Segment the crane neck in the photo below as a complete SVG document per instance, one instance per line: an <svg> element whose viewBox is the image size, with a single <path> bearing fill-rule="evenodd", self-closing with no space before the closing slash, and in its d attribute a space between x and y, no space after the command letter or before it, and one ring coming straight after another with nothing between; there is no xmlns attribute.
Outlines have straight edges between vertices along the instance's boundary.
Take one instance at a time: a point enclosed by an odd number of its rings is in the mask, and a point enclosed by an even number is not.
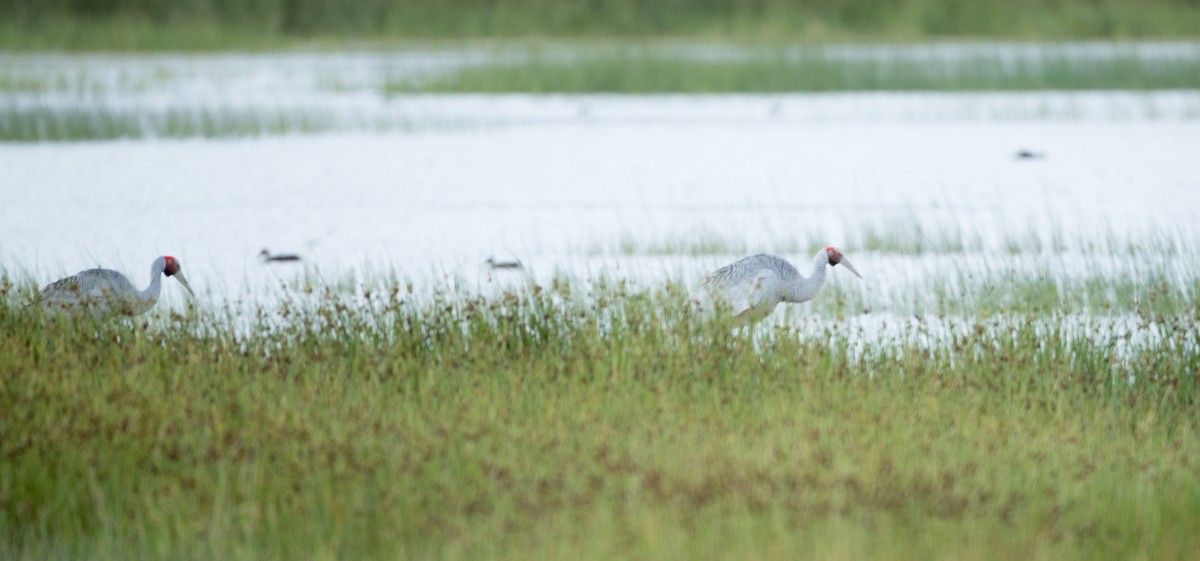
<svg viewBox="0 0 1200 561"><path fill-rule="evenodd" d="M133 303L134 313L139 315L149 310L156 304L161 292L163 273L165 269L165 258L159 257L151 264L151 278L149 286L145 289L139 292L137 296L137 301Z"/></svg>
<svg viewBox="0 0 1200 561"><path fill-rule="evenodd" d="M806 278L801 278L791 285L791 293L788 301L795 303L805 302L811 300L817 296L823 287L826 277L828 263L828 254L822 249L815 257L811 274Z"/></svg>

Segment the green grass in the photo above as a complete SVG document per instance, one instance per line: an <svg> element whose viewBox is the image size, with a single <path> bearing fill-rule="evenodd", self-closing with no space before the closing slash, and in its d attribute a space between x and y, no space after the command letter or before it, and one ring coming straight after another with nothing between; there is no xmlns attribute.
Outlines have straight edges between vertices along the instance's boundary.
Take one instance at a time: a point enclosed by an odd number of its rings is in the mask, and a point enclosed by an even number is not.
<svg viewBox="0 0 1200 561"><path fill-rule="evenodd" d="M4 18L0 23L0 48L11 51L203 51L220 52L232 49L252 51L319 47L322 42L312 39L290 38L260 27L240 25L236 23L222 24L201 17L191 18L185 21L157 22L137 17L88 18L55 16L38 17L35 21L22 22L20 18Z"/></svg>
<svg viewBox="0 0 1200 561"><path fill-rule="evenodd" d="M538 53L512 63L470 66L423 84L400 79L392 80L385 88L390 94L409 91L571 93L604 92L625 93L823 92L830 91L983 91L1200 89L1200 57L1147 59L1125 54L1085 60L1049 48L1045 53L1007 61L1003 50L954 60L870 56L851 60L825 49L765 49L735 60L706 60L652 49L632 48L614 52L601 52L570 57Z"/></svg>
<svg viewBox="0 0 1200 561"><path fill-rule="evenodd" d="M748 245L742 240L738 240L707 232L700 232L689 235L676 235L657 240L645 241L638 237L628 234L622 235L615 245L607 246L597 241L587 248L587 254L594 256L614 255L629 256L693 256L742 254L748 252Z"/></svg>
<svg viewBox="0 0 1200 561"><path fill-rule="evenodd" d="M856 221L844 216L843 223L855 225L846 228L839 246L859 252L905 256L970 255L1009 255L1054 258L1072 255L1091 259L1112 257L1130 258L1148 254L1163 257L1192 257L1192 251L1184 242L1188 235L1150 224L1135 233L1108 232L1100 237L1089 231L1068 231L1059 217L1048 216L1041 227L1033 216L1028 217L1024 225L1008 225L1002 229L1003 235L983 237L988 228L976 224L940 223L914 211L901 209ZM768 244L750 244L745 239L717 233L709 229L701 228L693 231L669 233L656 238L625 233L609 244L593 242L583 250L590 256L728 256L757 252L810 255L828 245L828 235L817 231L801 234L767 231Z"/></svg>
<svg viewBox="0 0 1200 561"><path fill-rule="evenodd" d="M215 138L291 134L311 134L335 130L337 125L333 116L319 112L216 108L146 110L135 108L119 109L89 104L67 107L40 104L18 106L0 104L0 141L21 142L99 140L130 138L175 138L194 137Z"/></svg>
<svg viewBox="0 0 1200 561"><path fill-rule="evenodd" d="M599 281L587 291L567 283L491 297L455 292L419 298L395 281L378 282L370 297L339 287L282 293L278 316L208 309L132 322L65 322L22 307L30 286L0 285L0 555L8 559L436 559L615 558L1186 559L1200 555L1200 385L1195 302L1183 301L1161 320L1163 336L1124 353L1096 332L1055 327L1053 312L1035 312L1006 325L980 318L951 344L932 348L904 341L880 353L855 353L836 319L817 334L764 326L774 336L751 339L688 314L678 287L631 293Z"/></svg>
<svg viewBox="0 0 1200 561"><path fill-rule="evenodd" d="M554 0L410 0L405 2L332 0L263 0L235 3L213 0L112 0L104 2L71 2L67 0L8 0L0 5L0 49L171 49L219 50L370 42L507 38L635 38L662 37L760 41L901 40L953 37L994 37L1032 39L1099 38L1118 39L1195 37L1200 25L1200 10L1191 2L1179 0L1023 0L1019 5L985 4L968 0L866 0L858 2L804 2L773 0L714 2L702 0L605 0L601 2L562 2Z"/></svg>

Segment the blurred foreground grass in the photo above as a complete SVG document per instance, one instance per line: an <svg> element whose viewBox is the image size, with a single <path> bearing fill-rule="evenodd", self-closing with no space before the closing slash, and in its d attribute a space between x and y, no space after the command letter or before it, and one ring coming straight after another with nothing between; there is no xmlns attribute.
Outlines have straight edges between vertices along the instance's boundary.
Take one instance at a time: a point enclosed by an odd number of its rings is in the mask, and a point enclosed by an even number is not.
<svg viewBox="0 0 1200 561"><path fill-rule="evenodd" d="M71 323L22 307L23 289L8 287L0 305L0 556L8 559L523 559L528 558L799 559L1189 559L1200 555L1200 385L1200 350L1193 302L1144 318L1161 336L1139 344L1053 327L1054 313L972 320L974 326L936 348L903 342L863 353L833 322L828 332L799 334L766 325L752 338L691 316L677 287L637 293L600 282L589 296L568 283L488 296L448 292L415 299L397 282L366 295L321 288L309 300L286 300L277 316L206 308L149 322Z"/></svg>

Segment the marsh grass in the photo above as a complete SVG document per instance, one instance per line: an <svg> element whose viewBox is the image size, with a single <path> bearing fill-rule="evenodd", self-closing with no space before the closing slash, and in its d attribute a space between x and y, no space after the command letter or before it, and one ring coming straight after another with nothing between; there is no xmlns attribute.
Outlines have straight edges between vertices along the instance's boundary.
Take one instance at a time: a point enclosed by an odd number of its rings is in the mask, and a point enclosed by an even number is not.
<svg viewBox="0 0 1200 561"><path fill-rule="evenodd" d="M853 3L741 2L607 0L601 3L566 3L549 0L510 0L500 3L471 0L415 0L404 2L329 0L267 1L233 4L216 0L139 1L115 0L101 4L75 3L58 0L11 0L0 8L0 47L7 49L163 49L218 50L343 44L347 41L385 42L398 40L578 37L636 38L661 37L762 41L905 40L952 37L999 37L1029 39L1193 37L1200 24L1200 16L1191 4L1169 0L1110 0L1100 3L1077 0L1026 0L1016 9L958 0L871 0Z"/></svg>
<svg viewBox="0 0 1200 561"><path fill-rule="evenodd" d="M1194 250L1184 242L1191 233L1165 229L1153 224L1125 232L1108 229L1102 235L1069 227L1056 217L1048 216L1041 220L1031 216L1022 221L986 222L987 226L948 220L911 210L898 209L871 217L852 227L845 228L840 246L858 252L905 256L931 256L955 254L1059 257L1076 256L1090 259L1129 258L1147 255L1163 257L1192 257ZM687 256L732 255L759 252L783 254L812 254L830 243L828 235L817 232L798 235L765 231L765 241L754 243L703 227L693 231L662 234L658 237L625 233L612 243L593 242L584 249L588 255L657 256Z"/></svg>
<svg viewBox="0 0 1200 561"><path fill-rule="evenodd" d="M638 45L578 41L544 45L516 43L487 47L415 48L407 65L388 61L386 56L347 56L345 76L314 61L310 81L303 78L309 71L281 72L262 70L264 80L247 80L245 74L272 62L271 54L245 64L214 57L190 62L177 56L116 58L112 64L96 65L92 57L17 55L0 62L0 141L17 142L305 134L339 131L409 131L419 128L487 127L527 119L591 121L586 109L569 115L475 116L405 113L403 96L415 94L476 92L493 93L769 93L844 91L1188 90L1200 88L1200 52L1192 44L981 44L794 46L647 43ZM1070 99L1056 101L964 108L959 116L1005 120L1096 118ZM1194 119L1197 105L1183 94L1184 100L1147 95L1111 103L1101 118ZM305 101L303 107L275 102L275 86L297 91ZM195 94L198 81L228 92L228 99ZM378 71L365 78L353 70L361 63L377 65ZM346 103L351 95L376 96L379 103ZM778 115L780 105L765 106L764 115ZM422 49L431 49L423 63Z"/></svg>
<svg viewBox="0 0 1200 561"><path fill-rule="evenodd" d="M906 342L880 353L856 353L835 319L819 332L798 333L766 325L754 338L719 318L701 321L688 310L678 285L631 293L622 284L558 282L486 296L440 289L425 297L394 278L375 284L367 297L358 281L314 285L311 279L280 295L281 310L255 313L205 308L134 321L93 323L46 316L22 305L29 286L5 280L0 293L0 551L8 559L234 559L359 558L507 559L569 555L575 558L812 558L953 559L1191 557L1200 553L1200 464L1197 311L1173 311L1161 338L1144 342L1134 360L1089 329L1071 331L1039 322L1048 312L1025 314L1012 323L973 318L952 344L934 348Z"/></svg>
<svg viewBox="0 0 1200 561"><path fill-rule="evenodd" d="M333 130L339 126L332 115L314 111L287 111L223 108L171 108L163 110L121 109L85 104L65 107L47 104L0 105L0 141L21 142L93 140L131 138L175 138L196 137L215 138L291 134L310 134Z"/></svg>
<svg viewBox="0 0 1200 561"><path fill-rule="evenodd" d="M702 232L690 236L684 235L670 236L657 241L644 242L641 238L630 235L623 235L612 249L600 243L593 243L589 248L588 253L597 256L616 253L625 256L638 256L642 255L657 256L681 255L688 256L723 255L746 253L748 245L743 241L728 238L709 232Z"/></svg>
<svg viewBox="0 0 1200 561"><path fill-rule="evenodd" d="M831 49L765 48L740 57L695 57L653 48L629 48L566 56L556 53L536 53L512 62L465 67L424 83L393 79L384 88L390 94L412 91L567 93L603 92L644 94L668 93L883 91L989 91L1190 89L1200 87L1200 60L1194 56L1149 58L1119 53L1104 57L1084 58L1050 49L1035 56L1014 56L1000 48L992 53L953 58L868 56L850 57Z"/></svg>
<svg viewBox="0 0 1200 561"><path fill-rule="evenodd" d="M221 25L194 17L186 21L154 22L138 17L94 18L42 17L35 23L16 17L0 20L0 47L10 51L190 51L264 50L317 45L319 41L290 38L259 29L252 29L236 23Z"/></svg>
<svg viewBox="0 0 1200 561"><path fill-rule="evenodd" d="M40 67L35 61L39 58L35 55L28 58L15 57L10 64L0 68L0 92L7 94L25 94L66 96L85 99L117 93L126 94L140 94L178 82L184 77L166 65L156 66L149 62L143 72L110 72L88 67L86 63L77 68L46 68L45 62Z"/></svg>

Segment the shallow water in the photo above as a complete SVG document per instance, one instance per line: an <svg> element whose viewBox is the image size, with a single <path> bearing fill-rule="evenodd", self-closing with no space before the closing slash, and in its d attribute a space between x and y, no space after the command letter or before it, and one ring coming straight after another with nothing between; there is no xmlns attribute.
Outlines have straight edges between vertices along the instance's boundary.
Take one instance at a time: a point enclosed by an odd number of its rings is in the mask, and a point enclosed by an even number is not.
<svg viewBox="0 0 1200 561"><path fill-rule="evenodd" d="M748 252L782 253L806 271L814 248L832 244L841 248L867 278L863 282L835 272L830 283L852 292L876 313L904 316L922 304L909 298L941 277L1001 270L1049 274L1134 276L1150 267L1185 290L1195 281L1197 205L1200 201L1200 91L976 94L864 94L679 96L381 95L379 67L417 74L473 62L472 54L416 53L406 58L380 54L186 57L4 57L9 74L33 60L48 74L77 77L84 85L6 95L9 103L93 102L131 107L293 107L332 112L353 125L337 133L225 139L166 139L0 144L0 268L43 283L94 265L117 268L144 285L149 262L160 253L177 256L201 297L214 303L264 293L305 272L330 280L394 273L424 286L455 279L469 288L519 282L520 275L486 268L485 258L520 259L538 283L554 275L623 278L647 287L670 279L695 287L705 272ZM260 263L256 255L263 248L302 255L300 265ZM391 120L412 126L375 132L372 124ZM178 306L181 291L167 282L166 301ZM1040 159L1017 159L1019 150L1035 151Z"/></svg>

